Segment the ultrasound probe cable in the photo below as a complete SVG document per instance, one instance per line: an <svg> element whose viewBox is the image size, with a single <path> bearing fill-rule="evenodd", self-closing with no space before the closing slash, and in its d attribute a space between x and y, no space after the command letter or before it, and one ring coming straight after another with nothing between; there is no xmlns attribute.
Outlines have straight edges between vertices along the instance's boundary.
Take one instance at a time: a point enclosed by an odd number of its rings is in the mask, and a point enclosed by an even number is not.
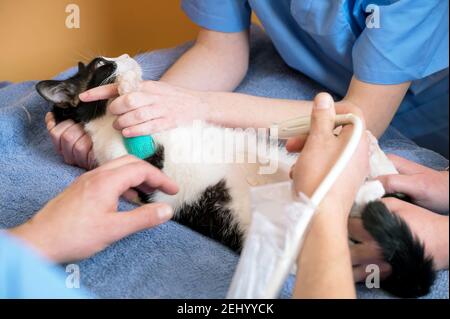
<svg viewBox="0 0 450 319"><path fill-rule="evenodd" d="M346 167L352 158L357 149L364 132L364 127L361 118L353 114L349 113L350 114L336 115L335 122L335 127L337 127L352 124L353 128L352 134L345 148L328 174L316 190L310 199L313 205L318 207L328 192L332 187ZM281 139L285 139L302 135L308 134L311 128L311 119L308 115L307 117L299 117L277 124L279 137Z"/></svg>
<svg viewBox="0 0 450 319"><path fill-rule="evenodd" d="M273 211L269 209L253 212L252 221L246 241L227 296L230 299L252 299L257 298L270 299L277 298L300 252L307 229L318 207L344 170L356 151L364 132L364 126L361 118L353 114L336 115L335 122L335 127L347 125L353 125L352 134L346 146L338 158L335 164L309 199L303 194L298 194L300 202L291 205L285 203L279 206L286 211ZM295 118L275 125L279 139L285 139L302 135L309 134L311 127L311 116ZM259 191L255 188L256 192L263 194L264 200L270 200L275 206L280 203L280 198L271 198L269 193L280 194L280 189L286 187L286 183L261 186ZM286 219L282 222L280 218L285 212ZM293 215L297 218L292 220ZM292 183L289 187L292 189Z"/></svg>

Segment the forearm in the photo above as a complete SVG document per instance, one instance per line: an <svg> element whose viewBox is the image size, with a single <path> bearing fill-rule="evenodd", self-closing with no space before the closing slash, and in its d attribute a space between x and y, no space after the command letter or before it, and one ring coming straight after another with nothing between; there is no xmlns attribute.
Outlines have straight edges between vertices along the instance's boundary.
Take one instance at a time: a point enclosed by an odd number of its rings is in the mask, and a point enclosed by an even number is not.
<svg viewBox="0 0 450 319"><path fill-rule="evenodd" d="M161 81L177 86L200 91L233 91L241 82L247 73L249 60L249 38L248 31L228 34L206 30L202 30L199 34L196 42L193 47L186 52L162 77Z"/></svg>
<svg viewBox="0 0 450 319"><path fill-rule="evenodd" d="M348 243L348 238L346 224L341 217L337 217L333 212L323 209L313 220L297 263L298 267L298 271L294 293L294 298L305 298L309 299L316 298L335 299L352 298L356 297L355 287L353 282L351 258Z"/></svg>
<svg viewBox="0 0 450 319"><path fill-rule="evenodd" d="M202 98L208 110L206 113L206 121L228 127L239 127L246 128L250 127L257 128L268 128L274 123L282 121L291 118L311 114L312 102L307 101L276 99L266 98L236 93L218 92L205 92Z"/></svg>
<svg viewBox="0 0 450 319"><path fill-rule="evenodd" d="M21 240L36 251L38 253L47 259L55 262L59 262L60 249L57 249L58 243L51 238L47 236L43 235L39 228L34 227L34 222L32 218L31 220L25 223L14 228L7 230L11 235Z"/></svg>
<svg viewBox="0 0 450 319"><path fill-rule="evenodd" d="M388 127L404 98L410 86L410 82L394 85L382 85L366 83L359 80L354 77L351 82L348 92L344 99L336 105L349 105L353 107L359 107L363 113L365 118L368 130L377 137L380 137Z"/></svg>

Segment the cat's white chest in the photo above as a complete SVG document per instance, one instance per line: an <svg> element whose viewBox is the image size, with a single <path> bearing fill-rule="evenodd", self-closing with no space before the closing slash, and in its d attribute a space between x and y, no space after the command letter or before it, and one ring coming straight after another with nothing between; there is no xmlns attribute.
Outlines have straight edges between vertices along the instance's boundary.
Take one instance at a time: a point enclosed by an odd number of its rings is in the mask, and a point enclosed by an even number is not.
<svg viewBox="0 0 450 319"><path fill-rule="evenodd" d="M117 117L107 112L105 116L94 120L85 125L85 128L91 137L93 142L93 149L95 157L99 165L101 165L111 160L127 155L128 153L125 147L121 133L113 128L113 123Z"/></svg>

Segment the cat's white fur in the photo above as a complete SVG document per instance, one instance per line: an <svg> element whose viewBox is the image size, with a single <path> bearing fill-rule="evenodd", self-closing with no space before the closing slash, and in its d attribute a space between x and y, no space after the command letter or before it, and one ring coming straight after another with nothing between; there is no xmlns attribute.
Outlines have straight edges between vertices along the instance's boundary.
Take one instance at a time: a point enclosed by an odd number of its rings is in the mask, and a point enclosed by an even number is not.
<svg viewBox="0 0 450 319"><path fill-rule="evenodd" d="M226 180L227 186L233 199L229 207L234 215L234 220L245 234L251 222L251 211L249 195L251 187L259 185L285 181L289 179L289 168L295 162L295 158L287 153L284 148L280 148L277 157L279 168L275 174L269 175L259 175L260 163L221 163L217 164L209 163L192 163L191 158L174 157L174 149L181 148L193 139L193 130L181 127L170 131L153 135L155 142L164 146L165 150L165 156L163 172L175 181L179 186L180 191L177 195L171 196L158 192L153 199L157 202L164 202L169 204L175 209L180 208L184 204L195 203L206 189L222 180ZM86 130L93 139L93 148L95 156L100 165L104 163L127 154L121 133L113 128L112 125L116 117L108 112L104 117L92 121L85 126ZM141 69L135 61L127 56L123 56L113 60L118 64L118 70L119 92L123 94L134 90L138 87L141 75ZM380 175L396 173L396 169L380 149L374 137L371 144L371 163L372 170L370 178L375 178ZM380 198L386 194L380 182L368 181L361 189L355 201L353 215L358 215L363 207L369 202ZM204 137L200 143L191 144L203 148L198 150L193 145L192 152L201 152L205 148L217 148L217 143L213 138ZM218 135L222 133L223 128L203 123L203 127L213 130L211 136L215 136L214 129ZM247 149L241 149L237 151L246 153Z"/></svg>
<svg viewBox="0 0 450 319"><path fill-rule="evenodd" d="M196 138L194 130L189 127L180 127L169 131L156 134L152 137L156 143L164 146L165 158L163 172L177 183L180 190L178 194L170 196L158 191L153 198L156 202L162 202L170 204L174 209L180 208L185 204L194 204L207 188L216 184L222 180L226 180L226 184L233 199L229 206L240 229L245 233L250 223L251 219L249 196L251 187L259 185L285 181L289 179L289 168L295 162L295 158L280 148L277 158L279 169L275 174L267 175L260 175L259 172L263 164L259 163L203 163L193 162L189 153L186 158L178 157L174 158L175 154L180 154L177 150L182 148ZM106 115L87 124L85 128L92 138L95 157L100 165L127 154L121 133L113 128L112 124L116 117L108 112ZM192 153L201 153L204 149L217 148L217 141L205 136L200 143L192 143ZM216 136L223 133L223 128L201 122L201 127ZM246 147L235 152L247 153ZM236 136L245 132L235 132Z"/></svg>

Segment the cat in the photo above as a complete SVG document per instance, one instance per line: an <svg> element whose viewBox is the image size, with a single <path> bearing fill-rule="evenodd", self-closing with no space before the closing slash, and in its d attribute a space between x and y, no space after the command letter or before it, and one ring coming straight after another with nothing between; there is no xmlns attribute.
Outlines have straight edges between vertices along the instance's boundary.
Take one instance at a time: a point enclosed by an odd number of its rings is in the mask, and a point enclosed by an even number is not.
<svg viewBox="0 0 450 319"><path fill-rule="evenodd" d="M139 192L140 200L145 203L162 202L170 204L175 210L174 220L202 234L220 242L238 253L241 251L251 220L251 210L249 197L250 187L289 180L289 170L296 158L277 143L268 143L264 138L260 139L251 132L234 131L230 133L233 138L238 139L243 137L256 140L258 148L276 150L261 161L227 162L223 161L211 162L194 161L190 156L218 146L216 136L224 136L227 129L199 121L196 130L191 126L180 127L152 135L156 146L156 153L145 160L161 170L179 185L180 191L176 196L170 196L157 191L147 194ZM121 133L112 127L115 117L108 111L107 107L110 101L106 100L91 102L81 102L77 95L87 90L106 84L119 82L120 77L131 72L140 76L142 71L138 63L127 55L112 59L100 57L94 59L88 64L78 63L78 73L65 80L49 80L39 82L36 86L38 93L53 105L52 111L57 123L69 119L82 124L92 139L95 157L100 165L108 161L127 154ZM429 293L435 277L433 259L425 254L425 248L402 219L390 213L387 208L379 199L386 195L379 182L372 181L364 185L357 197L354 208L359 212L366 230L371 234L381 247L384 259L392 265L392 274L381 282L381 288L401 297L418 297ZM273 174L260 175L268 161L276 159L278 168ZM234 149L237 157L243 155L250 156L248 147L240 145ZM187 145L191 146L190 152L181 152ZM198 129L209 134L198 135Z"/></svg>

